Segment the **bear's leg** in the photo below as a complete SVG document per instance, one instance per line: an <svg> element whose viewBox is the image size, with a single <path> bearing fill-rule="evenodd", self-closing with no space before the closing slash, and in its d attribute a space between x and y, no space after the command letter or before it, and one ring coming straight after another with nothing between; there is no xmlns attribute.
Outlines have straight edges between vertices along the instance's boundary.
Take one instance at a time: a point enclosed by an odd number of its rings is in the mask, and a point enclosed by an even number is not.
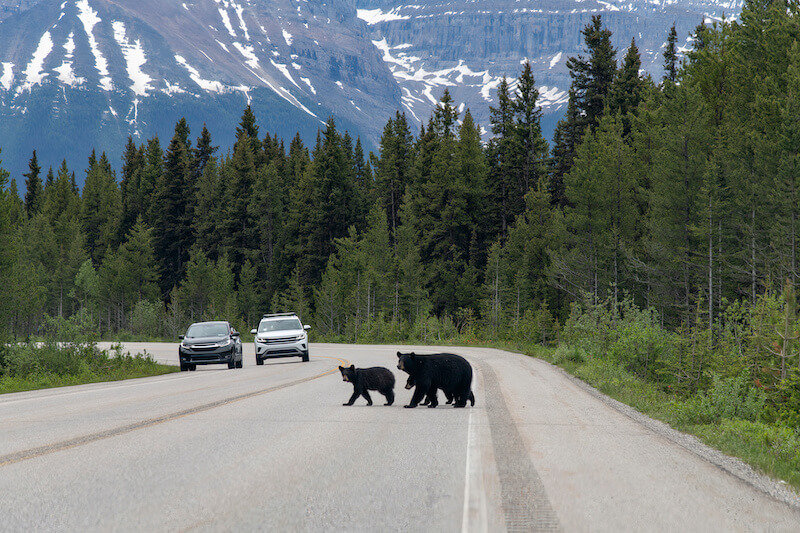
<svg viewBox="0 0 800 533"><path fill-rule="evenodd" d="M475 399L474 394L470 389L469 398L470 401L472 407L473 406L475 405Z"/></svg>
<svg viewBox="0 0 800 533"><path fill-rule="evenodd" d="M468 395L464 394L461 394L457 395L455 400L454 407L458 408L462 408L466 407L466 404Z"/></svg>
<svg viewBox="0 0 800 533"><path fill-rule="evenodd" d="M362 392L362 396L367 400L367 405L370 406L372 405L372 401L368 391L366 389Z"/></svg>
<svg viewBox="0 0 800 533"><path fill-rule="evenodd" d="M392 389L387 389L384 391L380 393L386 397L387 403L386 401L385 405L390 406L393 404L394 400L394 393Z"/></svg>
<svg viewBox="0 0 800 533"><path fill-rule="evenodd" d="M345 406L352 406L357 398L360 396L360 392L356 389L354 387L354 391L351 397L348 402L343 404Z"/></svg>
<svg viewBox="0 0 800 533"><path fill-rule="evenodd" d="M451 404L452 403L454 399L454 395L453 394L449 392L445 392L445 395L447 399L447 404Z"/></svg>
<svg viewBox="0 0 800 533"><path fill-rule="evenodd" d="M436 408L438 405L438 390L436 387L432 386L428 389L427 398L429 401L428 408Z"/></svg>
<svg viewBox="0 0 800 533"><path fill-rule="evenodd" d="M418 383L417 384L414 393L411 400L409 404L403 407L409 408L413 408L417 407L422 400L426 394L427 388Z"/></svg>

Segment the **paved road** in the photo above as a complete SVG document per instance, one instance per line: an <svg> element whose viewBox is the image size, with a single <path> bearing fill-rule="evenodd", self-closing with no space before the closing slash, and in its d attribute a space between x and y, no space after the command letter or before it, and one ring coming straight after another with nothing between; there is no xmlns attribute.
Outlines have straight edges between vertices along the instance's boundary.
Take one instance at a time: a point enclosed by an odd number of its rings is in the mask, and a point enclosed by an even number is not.
<svg viewBox="0 0 800 533"><path fill-rule="evenodd" d="M250 345L242 371L210 366L193 372L129 381L0 396L0 530L247 530L450 531L545 530L590 531L653 530L692 531L800 531L800 511L752 485L764 482L767 490L781 491L779 486L756 476L748 482L730 473L739 463L717 458L723 469L701 456L705 451L677 443L674 435L618 409L544 362L496 350L456 348L476 366L476 408L403 409L411 394L401 388L406 376L395 369L395 346L313 345L311 363L287 359L256 367ZM382 364L394 370L399 382L396 406L341 406L352 390L338 375L340 359L362 366ZM174 344L129 344L131 351L146 350L161 361L177 363Z"/></svg>

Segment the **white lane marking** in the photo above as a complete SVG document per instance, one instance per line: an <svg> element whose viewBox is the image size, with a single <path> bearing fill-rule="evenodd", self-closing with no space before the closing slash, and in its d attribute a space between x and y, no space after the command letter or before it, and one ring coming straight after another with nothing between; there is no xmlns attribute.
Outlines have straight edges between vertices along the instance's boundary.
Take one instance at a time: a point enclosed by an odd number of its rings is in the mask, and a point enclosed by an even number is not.
<svg viewBox="0 0 800 533"><path fill-rule="evenodd" d="M472 419L476 417L483 418L475 414L476 407L468 407L470 410L468 420L464 503L462 519L462 533L475 532L489 532L488 517L487 489L485 484L483 459L481 446L480 426Z"/></svg>
<svg viewBox="0 0 800 533"><path fill-rule="evenodd" d="M473 434L472 425L472 409L470 409L468 420L466 456L465 479L464 496L464 500L462 518L462 533L466 533L469 531L470 501L471 454Z"/></svg>

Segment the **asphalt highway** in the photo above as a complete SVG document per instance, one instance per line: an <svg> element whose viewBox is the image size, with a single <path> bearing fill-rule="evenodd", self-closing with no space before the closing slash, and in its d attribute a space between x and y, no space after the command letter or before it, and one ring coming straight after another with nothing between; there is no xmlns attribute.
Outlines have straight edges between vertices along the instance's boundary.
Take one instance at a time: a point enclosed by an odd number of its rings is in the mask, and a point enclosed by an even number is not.
<svg viewBox="0 0 800 533"><path fill-rule="evenodd" d="M491 349L449 348L470 360L476 372L474 408L455 409L442 403L438 409L403 409L412 394L403 388L407 375L396 369L396 346L315 345L311 345L311 362L285 358L256 367L252 345L245 345L244 369L211 366L172 375L0 396L0 531L139 531L214 530L315 531L800 531L800 504L793 492L740 464L609 400L546 363L520 355ZM342 382L337 366L346 363L361 367L381 365L392 369L397 379L395 406L387 407L378 393L371 394L375 405L368 408L363 399L346 408L352 385ZM126 344L131 352L147 351L158 360L177 365L177 344ZM415 347L419 353L443 349Z"/></svg>

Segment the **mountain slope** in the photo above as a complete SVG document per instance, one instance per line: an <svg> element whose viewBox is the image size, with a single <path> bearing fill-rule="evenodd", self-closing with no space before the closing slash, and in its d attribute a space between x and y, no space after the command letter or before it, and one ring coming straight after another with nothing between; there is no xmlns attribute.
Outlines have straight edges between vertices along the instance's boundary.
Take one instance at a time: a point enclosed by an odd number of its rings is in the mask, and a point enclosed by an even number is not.
<svg viewBox="0 0 800 533"><path fill-rule="evenodd" d="M92 145L115 153L129 133L141 138L158 133L166 135L179 116L187 116L195 128L208 121L217 141L230 144L230 130L246 104L252 104L265 130L291 137L298 129L308 139L329 115L335 115L343 126L368 137L369 145L377 141L372 122L376 114L387 116L400 106L400 91L386 65L366 36L352 5L346 2L313 3L284 0L263 1L201 0L174 3L157 0L42 0L35 6L0 21L0 119L4 127L0 139L6 163L15 170L36 146L45 160L78 151L83 159Z"/></svg>
<svg viewBox="0 0 800 533"><path fill-rule="evenodd" d="M565 61L582 50L581 30L597 12L612 31L620 58L633 37L641 50L644 69L660 79L662 47L669 27L675 22L683 46L689 45L688 34L702 20L740 12L742 0L420 0L410 5L396 0L197 0L0 0L0 145L5 166L18 175L35 147L45 165L57 165L65 154L72 168L82 169L90 149L106 150L115 162L126 136L133 135L140 141L155 134L168 138L175 121L185 115L195 133L206 122L217 144L231 146L233 126L247 103L253 106L263 130L287 137L298 131L311 142L321 122L334 115L341 127L363 137L367 148L375 148L385 120L399 108L418 124L426 119L445 87L471 112L487 134L489 111L502 76L514 79L527 59L532 63L544 110L543 127L548 136L563 111L570 81Z"/></svg>

